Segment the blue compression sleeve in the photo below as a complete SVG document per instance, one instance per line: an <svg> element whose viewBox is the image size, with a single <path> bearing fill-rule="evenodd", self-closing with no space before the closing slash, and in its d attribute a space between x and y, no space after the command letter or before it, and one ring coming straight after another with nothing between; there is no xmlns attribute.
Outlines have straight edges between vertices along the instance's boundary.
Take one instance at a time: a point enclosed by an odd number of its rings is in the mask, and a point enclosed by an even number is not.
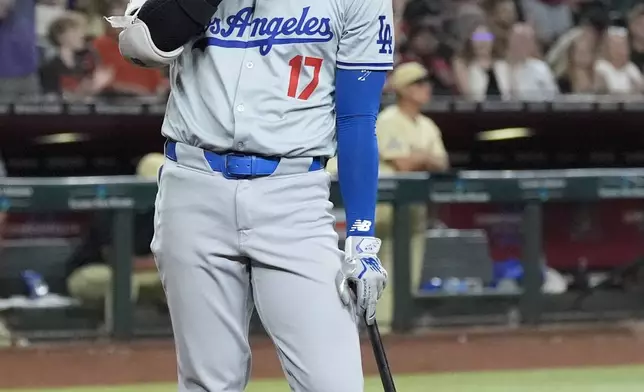
<svg viewBox="0 0 644 392"><path fill-rule="evenodd" d="M386 71L365 71L337 69L336 80L336 99L338 159L338 179L346 213L347 229L347 236L374 236L375 227L374 223L377 198L379 157L375 127L382 91L386 77Z"/></svg>

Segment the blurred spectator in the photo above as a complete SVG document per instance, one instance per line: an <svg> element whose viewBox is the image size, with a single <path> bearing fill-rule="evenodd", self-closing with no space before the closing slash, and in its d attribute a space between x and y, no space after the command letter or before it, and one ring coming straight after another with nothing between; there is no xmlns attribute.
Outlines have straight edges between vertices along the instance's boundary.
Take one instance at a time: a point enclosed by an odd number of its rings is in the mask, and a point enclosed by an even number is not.
<svg viewBox="0 0 644 392"><path fill-rule="evenodd" d="M641 72L634 63L630 61L630 54L628 32L626 29L619 27L610 27L605 36L602 45L602 57L595 63L595 74L598 92L604 93L628 95L637 94L641 93L644 89L644 83Z"/></svg>
<svg viewBox="0 0 644 392"><path fill-rule="evenodd" d="M68 0L37 0L36 9L36 29L38 36L41 41L47 40L47 37L51 23L66 14L67 10Z"/></svg>
<svg viewBox="0 0 644 392"><path fill-rule="evenodd" d="M404 25L402 29L405 33L409 33L412 28L422 25L432 24L435 28L440 28L441 5L438 0L407 0L403 10L402 21Z"/></svg>
<svg viewBox="0 0 644 392"><path fill-rule="evenodd" d="M571 8L569 7L568 0L521 0L523 10L529 22L535 29L536 35L539 41L544 47L548 47L555 41L557 37L566 32L573 27L573 17Z"/></svg>
<svg viewBox="0 0 644 392"><path fill-rule="evenodd" d="M484 25L487 21L485 11L480 6L478 0L461 0L456 2L456 7L451 25L452 34L459 44L464 42L469 39L472 31L478 26Z"/></svg>
<svg viewBox="0 0 644 392"><path fill-rule="evenodd" d="M558 93L558 88L551 70L545 62L533 57L534 47L537 45L533 29L525 24L518 24L513 27L508 40L508 46L505 58L498 63L497 70L497 75L502 97L506 99L526 101L543 101L552 100Z"/></svg>
<svg viewBox="0 0 644 392"><path fill-rule="evenodd" d="M74 7L75 10L83 13L87 22L87 32L89 37L94 38L101 36L105 33L105 23L104 16L110 15L109 10L111 6L125 5L129 0L74 0Z"/></svg>
<svg viewBox="0 0 644 392"><path fill-rule="evenodd" d="M390 78L389 83L396 93L397 102L383 110L378 117L377 126L377 132L382 163L380 168L388 166L397 171L442 171L448 168L448 159L442 140L440 130L432 120L422 114L422 108L430 101L432 92L428 71L419 63L412 62L400 65L395 69Z"/></svg>
<svg viewBox="0 0 644 392"><path fill-rule="evenodd" d="M602 0L610 7L611 17L612 20L620 22L620 26L626 27L629 12L638 5L643 3L642 0ZM590 0L575 0L580 2L587 1L592 1Z"/></svg>
<svg viewBox="0 0 644 392"><path fill-rule="evenodd" d="M68 278L67 282L69 295L80 300L86 305L100 307L109 302L111 292L112 270L109 264L112 239L111 220L109 215L99 214L70 261L67 272ZM134 251L132 263L133 270L132 281L132 296L133 302L138 300L154 305L161 305L165 303L165 298L154 259L150 249L150 245L154 231L154 209L146 211L137 211L134 220ZM137 168L137 175L143 179L150 180L156 180L158 172L165 159L164 154L152 153L141 159ZM108 305L105 310L110 310Z"/></svg>
<svg viewBox="0 0 644 392"><path fill-rule="evenodd" d="M103 92L103 94L122 96L141 96L164 95L169 89L169 83L158 69L144 68L133 64L123 58L120 53L118 45L118 35L121 29L115 29L109 26L109 23L105 21L106 25L106 31L104 35L95 39L93 45L100 59L101 66L114 70L114 76ZM109 11L108 15L123 15L125 12L125 7L117 3Z"/></svg>
<svg viewBox="0 0 644 392"><path fill-rule="evenodd" d="M439 27L428 22L422 22L424 24L416 25L410 29L407 42L401 48L401 62L416 62L422 64L429 72L429 80L431 81L435 95L451 95L458 92L455 79L449 59L453 56L453 50L447 46L438 39Z"/></svg>
<svg viewBox="0 0 644 392"><path fill-rule="evenodd" d="M480 25L472 32L466 41L461 51L454 59L454 69L458 86L460 91L463 96L469 99L480 101L488 97L501 97L501 92L499 88L497 72L498 66L497 60L493 55L494 36L485 25Z"/></svg>
<svg viewBox="0 0 644 392"><path fill-rule="evenodd" d="M494 55L498 57L502 57L507 53L508 39L511 29L518 20L518 15L516 6L513 0L483 0L482 5L488 17L488 25L495 38L494 45Z"/></svg>
<svg viewBox="0 0 644 392"><path fill-rule="evenodd" d="M35 7L34 0L0 0L0 99L11 100L24 96L34 96L39 93L38 68L38 54L36 42L35 13Z"/></svg>
<svg viewBox="0 0 644 392"><path fill-rule="evenodd" d="M397 25L401 24L404 11L407 1L405 0L393 0L393 11L395 20Z"/></svg>
<svg viewBox="0 0 644 392"><path fill-rule="evenodd" d="M428 71L418 63L406 63L397 67L391 75L390 83L397 96L397 102L383 110L378 117L376 129L378 140L380 159L380 173L385 175L397 172L425 171L440 172L447 170L449 166L448 156L444 146L440 129L431 119L422 114L421 110L431 99L432 87L428 80ZM427 207L423 204L412 206L411 227L412 287L418 287L421 268L425 250L425 233L427 226ZM388 271L393 271L393 213L392 206L388 204L379 204L376 213L376 234L383 240L380 255L383 264ZM384 325L390 324L393 310L392 290L387 290L379 302L377 313L378 321Z"/></svg>
<svg viewBox="0 0 644 392"><path fill-rule="evenodd" d="M107 68L97 67L97 58L86 45L85 22L81 15L71 12L53 22L50 27L49 38L57 50L56 55L41 67L41 76L44 93L61 96L68 100L76 100L93 96L99 93L110 84L114 76L113 70Z"/></svg>
<svg viewBox="0 0 644 392"><path fill-rule="evenodd" d="M644 4L638 4L633 8L629 14L628 21L629 30L631 41L631 60L640 70L644 70Z"/></svg>
<svg viewBox="0 0 644 392"><path fill-rule="evenodd" d="M573 28L566 33L559 37L546 54L545 59L556 75L560 75L564 73L568 66L569 59L568 55L571 51L570 47L579 37L583 36L591 42L596 52L600 40L610 23L609 11L602 2L592 2L579 11L581 13L579 26Z"/></svg>
<svg viewBox="0 0 644 392"><path fill-rule="evenodd" d="M566 69L558 76L557 81L560 92L566 94L588 94L595 93L594 69L596 57L595 46L593 41L589 37L581 35L575 40L570 47L568 57L568 63Z"/></svg>

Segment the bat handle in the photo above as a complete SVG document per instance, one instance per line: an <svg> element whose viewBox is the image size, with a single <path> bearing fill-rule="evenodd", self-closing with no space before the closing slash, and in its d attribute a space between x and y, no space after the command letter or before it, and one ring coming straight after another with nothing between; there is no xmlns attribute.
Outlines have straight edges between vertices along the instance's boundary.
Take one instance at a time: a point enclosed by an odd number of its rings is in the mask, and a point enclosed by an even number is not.
<svg viewBox="0 0 644 392"><path fill-rule="evenodd" d="M365 314L364 319L367 329L369 338L373 351L379 373L383 386L384 392L396 392L395 385L386 354L377 322L374 320L373 324L369 325ZM354 282L348 282L348 285L355 295L356 289Z"/></svg>
<svg viewBox="0 0 644 392"><path fill-rule="evenodd" d="M368 334L373 349L374 355L380 376L383 386L385 392L396 392L395 385L386 354L379 329L376 321L371 325L367 325Z"/></svg>

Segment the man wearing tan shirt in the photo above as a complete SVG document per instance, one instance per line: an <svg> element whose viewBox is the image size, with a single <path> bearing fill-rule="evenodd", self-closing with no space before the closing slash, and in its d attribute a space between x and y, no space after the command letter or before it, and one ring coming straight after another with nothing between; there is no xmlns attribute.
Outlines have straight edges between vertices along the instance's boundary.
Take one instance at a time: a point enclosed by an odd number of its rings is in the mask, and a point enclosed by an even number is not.
<svg viewBox="0 0 644 392"><path fill-rule="evenodd" d="M428 80L428 72L422 65L412 62L399 65L390 76L389 86L397 95L396 103L383 110L378 117L376 129L378 139L380 159L380 174L399 172L440 172L449 169L448 156L443 143L440 130L434 122L422 113L422 109L431 99L432 87ZM412 276L411 289L417 291L425 250L425 233L427 226L427 205L416 205L412 207L411 272ZM377 233L382 240L381 261L390 274L389 282L393 282L393 234L392 230L393 214L391 205L386 204L378 206L376 217ZM393 288L391 283L379 302L377 313L379 323L385 327L391 325L393 310Z"/></svg>
<svg viewBox="0 0 644 392"><path fill-rule="evenodd" d="M383 110L380 114L377 121L377 132L382 169L383 164L395 171L407 172L412 171L445 171L448 167L448 158L443 144L440 130L432 120L422 114L421 109L431 100L431 86L428 80L428 71L421 65L413 62L402 64L396 68L389 79L389 86L397 94L397 102Z"/></svg>
<svg viewBox="0 0 644 392"><path fill-rule="evenodd" d="M449 166L447 153L444 147L440 130L432 120L422 114L422 108L431 100L431 86L428 80L428 72L422 65L413 62L400 65L393 72L389 79L389 87L396 93L397 99L395 104L386 108L379 114L376 126L380 158L380 174L385 175L397 172L438 172L447 170ZM382 239L381 260L390 275L388 286L378 303L377 318L383 332L390 328L393 311L393 258L392 207L388 204L378 204L376 214L376 234ZM412 290L417 290L425 247L425 233L427 222L427 209L425 205L412 206L412 272ZM338 170L334 159L327 166L327 171L333 174Z"/></svg>

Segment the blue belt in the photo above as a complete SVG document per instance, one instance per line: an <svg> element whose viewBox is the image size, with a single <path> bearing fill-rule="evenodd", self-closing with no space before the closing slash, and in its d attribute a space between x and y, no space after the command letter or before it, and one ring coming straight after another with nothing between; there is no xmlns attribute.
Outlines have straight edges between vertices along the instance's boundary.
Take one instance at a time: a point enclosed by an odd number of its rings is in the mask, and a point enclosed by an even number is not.
<svg viewBox="0 0 644 392"><path fill-rule="evenodd" d="M280 162L281 157L266 157L254 155L249 155L235 152L223 153L222 154L207 150L203 150L204 156L210 167L213 171L222 173L225 178L232 179L249 179L269 176L275 172ZM165 145L165 156L172 161L177 161L176 147L177 143L173 141L168 140ZM321 157L315 157L308 169L309 172L320 170L324 168L325 159Z"/></svg>

